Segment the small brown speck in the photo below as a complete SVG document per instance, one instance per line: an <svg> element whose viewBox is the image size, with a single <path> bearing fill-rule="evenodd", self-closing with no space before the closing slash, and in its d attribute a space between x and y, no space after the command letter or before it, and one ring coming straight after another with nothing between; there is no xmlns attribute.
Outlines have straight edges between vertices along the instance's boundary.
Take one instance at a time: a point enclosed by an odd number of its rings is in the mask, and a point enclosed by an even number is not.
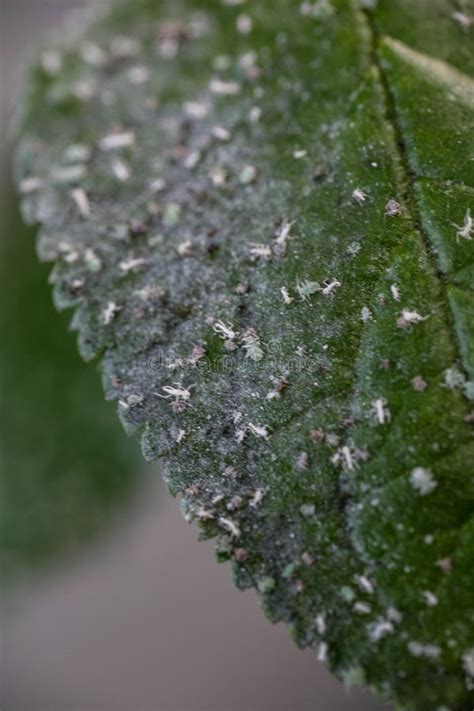
<svg viewBox="0 0 474 711"><path fill-rule="evenodd" d="M326 437L326 433L323 431L319 429L314 429L310 431L310 436L313 442L318 443L320 443L324 441Z"/></svg>
<svg viewBox="0 0 474 711"><path fill-rule="evenodd" d="M248 555L247 551L243 548L236 548L234 552L234 557L237 562L242 562L246 560L248 556Z"/></svg>

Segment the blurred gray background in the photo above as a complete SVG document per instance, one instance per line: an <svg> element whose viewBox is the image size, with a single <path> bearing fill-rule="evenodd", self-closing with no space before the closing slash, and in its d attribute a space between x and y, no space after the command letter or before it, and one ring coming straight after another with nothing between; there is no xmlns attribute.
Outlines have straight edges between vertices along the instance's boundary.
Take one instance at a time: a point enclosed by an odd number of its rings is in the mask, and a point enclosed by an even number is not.
<svg viewBox="0 0 474 711"><path fill-rule="evenodd" d="M183 521L177 503L164 493L157 468L138 465L137 485L129 490L114 515L103 515L103 524L75 549L34 566L33 574L24 563L20 573L2 595L0 705L2 711L242 711L373 711L390 707L376 703L368 693L355 689L349 690L332 678L311 652L296 650L284 625L272 626L265 618L253 593L234 590L228 565L220 566L214 560L213 543L197 543L195 530ZM44 31L59 26L66 11L86 5L79 0L0 0L1 158L3 204L8 198L9 155L7 127L24 65ZM47 432L67 460L69 451L53 422ZM36 450L26 442L31 477L35 475ZM107 426L116 427L113 405L107 408ZM2 241L11 232L2 209ZM62 498L55 498L49 510L59 516ZM48 304L48 315L59 330L63 327ZM95 381L100 398L100 380L93 371L90 376ZM15 471L17 459L8 472L13 478L22 473ZM58 403L68 418L68 401ZM36 406L34 389L28 407ZM8 294L2 296L4 308L8 308ZM55 355L51 353L49 367L54 369ZM33 260L31 247L23 259ZM6 264L2 268L13 270L16 264ZM13 214L15 225L20 225L18 215ZM77 361L75 369L87 369ZM40 449L49 445L42 439ZM26 407L17 401L13 407Z"/></svg>

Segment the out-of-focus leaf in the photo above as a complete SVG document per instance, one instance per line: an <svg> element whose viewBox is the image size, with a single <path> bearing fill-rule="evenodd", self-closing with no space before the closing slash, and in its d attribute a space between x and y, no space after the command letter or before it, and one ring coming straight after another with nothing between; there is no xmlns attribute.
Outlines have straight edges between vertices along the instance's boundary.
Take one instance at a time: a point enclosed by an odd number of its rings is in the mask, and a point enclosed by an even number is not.
<svg viewBox="0 0 474 711"><path fill-rule="evenodd" d="M17 575L32 571L58 557L68 555L110 522L117 511L125 507L140 479L140 466L133 443L124 438L109 406L101 398L97 372L85 367L77 355L74 335L66 333L68 318L61 317L63 329L59 328L47 281L48 270L35 264L33 229L25 227L18 213L14 193L4 183L2 193L2 234L0 238L0 328L2 335L0 341L1 444L0 449L0 561L2 584L13 581Z"/></svg>

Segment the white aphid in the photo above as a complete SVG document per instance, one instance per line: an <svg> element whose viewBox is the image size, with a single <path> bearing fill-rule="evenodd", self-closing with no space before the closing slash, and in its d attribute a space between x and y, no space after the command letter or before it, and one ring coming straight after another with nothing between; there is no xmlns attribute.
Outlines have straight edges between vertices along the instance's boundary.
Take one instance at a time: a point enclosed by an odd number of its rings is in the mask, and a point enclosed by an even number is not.
<svg viewBox="0 0 474 711"><path fill-rule="evenodd" d="M209 84L210 91L218 95L224 95L229 96L239 94L241 87L239 83L231 81L225 81L218 79L212 79Z"/></svg>
<svg viewBox="0 0 474 711"><path fill-rule="evenodd" d="M248 329L243 335L241 339L242 346L246 352L246 357L247 357L256 362L260 361L264 357L264 353L261 344L260 339L254 329Z"/></svg>
<svg viewBox="0 0 474 711"><path fill-rule="evenodd" d="M427 605L432 606L432 607L437 605L438 603L438 599L436 595L435 595L430 591L423 591L422 595Z"/></svg>
<svg viewBox="0 0 474 711"><path fill-rule="evenodd" d="M353 191L352 196L352 198L360 205L362 205L366 200L368 196L367 195L362 189L358 188L357 188Z"/></svg>
<svg viewBox="0 0 474 711"><path fill-rule="evenodd" d="M360 588L365 592L369 594L373 594L374 590L374 586L370 579L367 576L363 575L359 575L361 576L356 576L356 580Z"/></svg>
<svg viewBox="0 0 474 711"><path fill-rule="evenodd" d="M115 150L132 146L135 142L135 133L132 131L125 131L127 132L116 133L112 133L105 136L100 140L99 145L100 148L105 151Z"/></svg>
<svg viewBox="0 0 474 711"><path fill-rule="evenodd" d="M387 401L383 398L377 398L371 402L372 410L374 416L377 423L381 425L388 423L391 419L391 415L390 410L386 407Z"/></svg>
<svg viewBox="0 0 474 711"><path fill-rule="evenodd" d="M241 34L248 34L251 32L253 25L252 18L246 14L242 14L238 16L236 23L237 31Z"/></svg>
<svg viewBox="0 0 474 711"><path fill-rule="evenodd" d="M474 219L471 215L471 211L472 210L468 209L464 217L464 222L463 226L453 225L457 228L456 236L458 242L460 238L471 241L474 230Z"/></svg>
<svg viewBox="0 0 474 711"><path fill-rule="evenodd" d="M112 168L113 172L117 179L121 182L126 182L130 177L130 171L127 165L124 161L119 159L115 159L112 163Z"/></svg>
<svg viewBox="0 0 474 711"><path fill-rule="evenodd" d="M75 188L70 193L73 200L78 210L82 217L86 218L90 217L91 213L90 203L87 195L84 189L80 188Z"/></svg>
<svg viewBox="0 0 474 711"><path fill-rule="evenodd" d="M418 657L424 657L434 659L439 657L441 650L438 646L430 644L425 644L415 641L410 641L407 645L409 651L413 656Z"/></svg>
<svg viewBox="0 0 474 711"><path fill-rule="evenodd" d="M396 284L392 284L390 287L391 292L392 296L395 301L400 301L401 297L399 288Z"/></svg>
<svg viewBox="0 0 474 711"><path fill-rule="evenodd" d="M238 334L231 323L225 324L223 321L219 320L214 323L213 327L213 331L225 340L233 341Z"/></svg>
<svg viewBox="0 0 474 711"><path fill-rule="evenodd" d="M462 28L468 31L472 25L474 21L472 17L460 11L454 11L451 16L454 21Z"/></svg>
<svg viewBox="0 0 474 711"><path fill-rule="evenodd" d="M209 109L208 105L202 102L194 101L186 101L183 105L184 112L189 116L196 119L202 119L206 117L209 113Z"/></svg>
<svg viewBox="0 0 474 711"><path fill-rule="evenodd" d="M330 294L337 288L341 287L341 282L336 279L330 279L332 280L327 280L327 283L325 282L321 291L322 294L326 296Z"/></svg>
<svg viewBox="0 0 474 711"><path fill-rule="evenodd" d="M249 243L250 249L250 253L253 257L260 258L264 260L268 260L271 258L272 254L271 248L267 245L259 243Z"/></svg>
<svg viewBox="0 0 474 711"><path fill-rule="evenodd" d="M107 305L102 312L102 320L104 325L109 325L121 309L115 302L109 301Z"/></svg>
<svg viewBox="0 0 474 711"><path fill-rule="evenodd" d="M269 435L269 432L267 426L255 425L253 423L249 423L248 425L248 429L257 437L265 439L268 439Z"/></svg>
<svg viewBox="0 0 474 711"><path fill-rule="evenodd" d="M249 503L250 507L255 508L259 506L263 499L265 495L265 491L262 489L257 489L252 495Z"/></svg>
<svg viewBox="0 0 474 711"><path fill-rule="evenodd" d="M162 389L167 395L159 397L172 397L179 401L188 402L191 396L191 392L190 392L192 385L186 388L180 383L175 383L172 385L163 386Z"/></svg>
<svg viewBox="0 0 474 711"><path fill-rule="evenodd" d="M229 532L232 538L239 538L241 534L240 530L236 523L230 519L222 517L218 519L220 525Z"/></svg>
<svg viewBox="0 0 474 711"><path fill-rule="evenodd" d="M412 311L408 309L403 309L397 321L397 326L400 328L408 328L421 322L426 320L429 317L424 317L416 311Z"/></svg>
<svg viewBox="0 0 474 711"><path fill-rule="evenodd" d="M217 125L212 128L212 135L216 138L221 141L229 141L231 137L231 133L225 127L218 125Z"/></svg>
<svg viewBox="0 0 474 711"><path fill-rule="evenodd" d="M291 304L294 299L293 298L289 296L289 293L287 287L281 287L280 292L282 296L284 303L288 305Z"/></svg>
<svg viewBox="0 0 474 711"><path fill-rule="evenodd" d="M143 258L136 258L130 257L121 261L119 264L119 268L121 272L125 275L142 267L146 264L146 260Z"/></svg>
<svg viewBox="0 0 474 711"><path fill-rule="evenodd" d="M19 189L22 194L30 193L36 191L41 188L43 184L43 180L39 177L30 177L21 181L20 184Z"/></svg>
<svg viewBox="0 0 474 711"><path fill-rule="evenodd" d="M379 641L381 639L388 634L393 633L394 629L392 622L384 619L380 619L368 626L368 633L371 640L375 642Z"/></svg>

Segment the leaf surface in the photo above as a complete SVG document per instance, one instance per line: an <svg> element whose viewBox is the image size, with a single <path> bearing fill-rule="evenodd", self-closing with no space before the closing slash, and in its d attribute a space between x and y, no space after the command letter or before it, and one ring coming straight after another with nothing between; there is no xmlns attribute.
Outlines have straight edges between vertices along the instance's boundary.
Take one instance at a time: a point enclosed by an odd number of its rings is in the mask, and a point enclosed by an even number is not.
<svg viewBox="0 0 474 711"><path fill-rule="evenodd" d="M167 457L166 479L188 519L198 519L203 535L218 536L219 557L232 560L237 585L258 588L265 611L273 620L287 620L299 645L313 645L336 673L349 680L362 680L410 709L468 708L474 697L474 643L472 573L474 548L472 407L474 366L473 236L474 184L472 2L460 13L446 0L360 2L319 0L298 6L287 0L254 3L142 0L121 5L62 45L45 50L33 72L24 108L17 165L26 219L41 222L39 256L55 262L52 277L57 306L75 308L73 323L85 359L100 358L106 395L119 401L119 414L128 432L140 431L146 458Z"/></svg>

